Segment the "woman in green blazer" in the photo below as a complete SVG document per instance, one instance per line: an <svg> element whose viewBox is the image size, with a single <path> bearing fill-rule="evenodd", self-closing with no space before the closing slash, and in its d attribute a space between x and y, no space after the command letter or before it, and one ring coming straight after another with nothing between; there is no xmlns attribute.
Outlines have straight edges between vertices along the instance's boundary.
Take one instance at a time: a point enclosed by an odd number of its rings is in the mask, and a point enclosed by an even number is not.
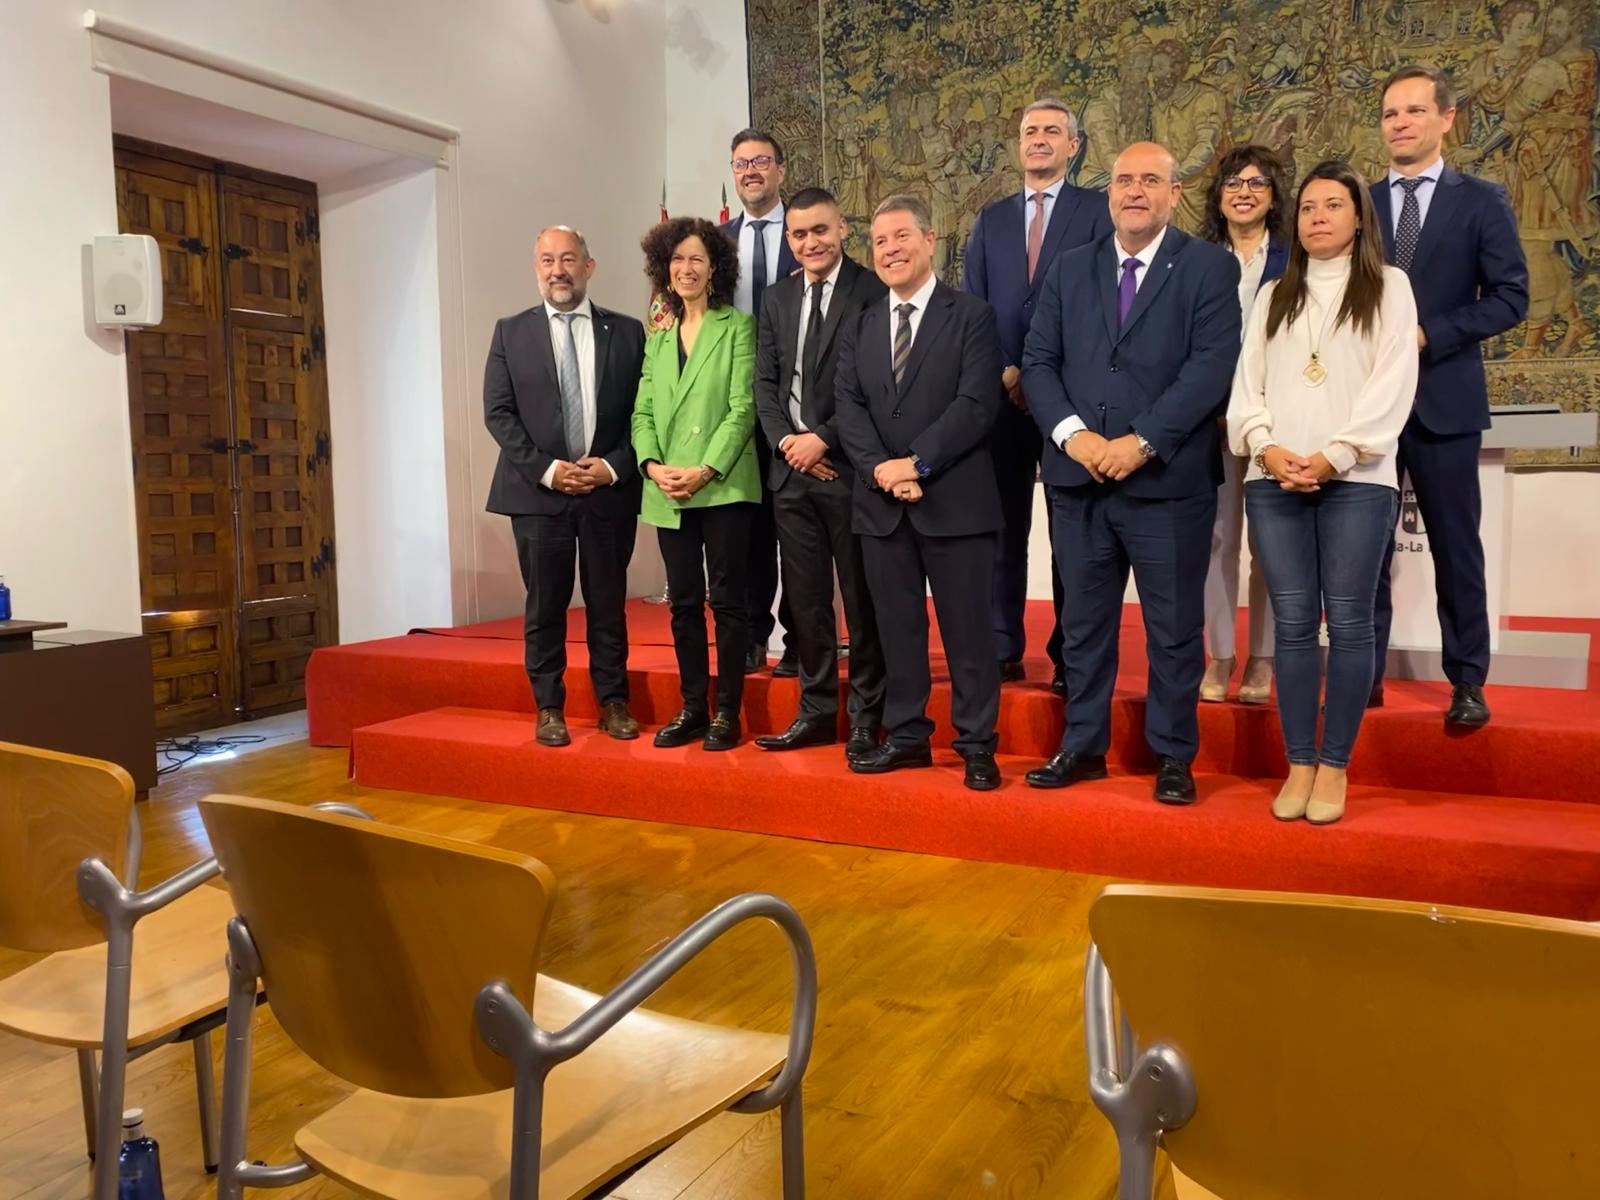
<svg viewBox="0 0 1600 1200"><path fill-rule="evenodd" d="M684 707L654 738L657 747L676 747L701 738L706 750L728 750L741 741L739 714L750 631L746 591L751 524L761 492L752 433L755 427L753 388L756 322L731 306L739 269L736 250L714 224L699 218L679 218L658 224L643 240L647 275L674 315L674 325L649 336L632 424L633 444L645 481L641 517L656 528L667 575L675 647ZM708 575L718 661L714 716L708 706L710 680L705 620Z"/></svg>

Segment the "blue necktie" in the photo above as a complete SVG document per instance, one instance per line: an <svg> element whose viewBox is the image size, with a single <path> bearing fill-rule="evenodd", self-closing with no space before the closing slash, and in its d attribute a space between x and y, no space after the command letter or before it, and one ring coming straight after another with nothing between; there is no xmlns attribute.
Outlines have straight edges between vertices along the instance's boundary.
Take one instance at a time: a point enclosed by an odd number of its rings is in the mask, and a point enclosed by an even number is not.
<svg viewBox="0 0 1600 1200"><path fill-rule="evenodd" d="M1397 181L1405 193L1394 237L1394 265L1409 273L1420 236L1420 204L1416 194L1421 184L1429 181L1425 176Z"/></svg>
<svg viewBox="0 0 1600 1200"><path fill-rule="evenodd" d="M752 313L759 318L764 290L767 285L768 268L767 263L767 251L764 233L765 227L770 223L766 220L755 220L750 222L754 240L752 267Z"/></svg>

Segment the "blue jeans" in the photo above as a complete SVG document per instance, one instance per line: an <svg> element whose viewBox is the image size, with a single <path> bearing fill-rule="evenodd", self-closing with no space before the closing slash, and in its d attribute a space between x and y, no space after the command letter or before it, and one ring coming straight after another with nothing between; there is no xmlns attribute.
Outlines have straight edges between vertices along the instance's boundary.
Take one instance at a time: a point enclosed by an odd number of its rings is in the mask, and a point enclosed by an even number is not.
<svg viewBox="0 0 1600 1200"><path fill-rule="evenodd" d="M1314 494L1287 491L1271 480L1260 480L1246 485L1246 508L1277 625L1275 659L1280 719L1290 764L1348 767L1374 678L1374 608L1380 570L1392 539L1399 493L1383 485L1333 481ZM1330 636L1321 752L1317 747L1318 705L1322 673L1317 631L1324 611Z"/></svg>

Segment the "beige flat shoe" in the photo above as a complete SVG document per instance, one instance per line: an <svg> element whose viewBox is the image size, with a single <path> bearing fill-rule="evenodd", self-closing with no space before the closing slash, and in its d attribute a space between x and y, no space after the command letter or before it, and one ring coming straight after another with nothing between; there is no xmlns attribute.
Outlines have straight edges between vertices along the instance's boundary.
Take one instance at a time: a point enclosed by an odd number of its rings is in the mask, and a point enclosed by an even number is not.
<svg viewBox="0 0 1600 1200"><path fill-rule="evenodd" d="M1258 658L1252 657L1247 660L1238 693L1239 702L1246 704L1265 704L1270 700L1273 677L1273 660L1269 658Z"/></svg>
<svg viewBox="0 0 1600 1200"><path fill-rule="evenodd" d="M1233 658L1211 660L1203 677L1199 693L1199 699L1204 702L1217 703L1226 702L1228 695L1230 682L1235 663Z"/></svg>
<svg viewBox="0 0 1600 1200"><path fill-rule="evenodd" d="M1347 783L1346 773L1337 769L1319 768L1305 816L1308 823L1316 825L1325 825L1335 823L1341 819L1345 810Z"/></svg>

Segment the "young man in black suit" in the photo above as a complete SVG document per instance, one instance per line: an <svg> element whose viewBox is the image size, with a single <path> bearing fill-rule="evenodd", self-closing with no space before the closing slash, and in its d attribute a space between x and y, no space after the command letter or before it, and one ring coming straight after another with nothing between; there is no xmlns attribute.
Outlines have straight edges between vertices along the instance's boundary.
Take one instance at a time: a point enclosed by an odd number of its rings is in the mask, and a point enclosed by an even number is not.
<svg viewBox="0 0 1600 1200"><path fill-rule="evenodd" d="M842 443L854 474L853 527L862 539L863 557L889 673L884 714L887 742L849 763L858 774L932 765L929 740L933 725L924 712L931 689L926 593L931 590L951 676L955 747L965 760L965 784L979 791L998 787L1001 778L994 757L1000 679L989 620L996 533L1003 523L988 441L1001 405L1000 356L994 311L986 302L943 285L932 272L936 239L929 209L919 197L893 196L878 206L872 225L873 264L890 293L841 330L835 386Z"/></svg>
<svg viewBox="0 0 1600 1200"><path fill-rule="evenodd" d="M766 468L781 551L783 587L793 619L790 631L797 644L801 694L798 716L784 733L756 738L758 748L777 751L836 742L838 708L838 637L833 602L833 581L836 568L850 633L847 761L875 748L882 717L885 669L858 539L851 529L851 482L837 425L834 385L839 328L886 294L884 283L842 253L848 229L832 194L813 187L793 196L786 211L787 241L804 270L766 288L759 327L755 382L757 416L772 454Z"/></svg>
<svg viewBox="0 0 1600 1200"><path fill-rule="evenodd" d="M543 304L497 322L485 371L485 422L501 449L488 496L487 511L509 515L527 593L525 616L526 664L538 710L537 742L560 747L571 742L564 716L567 612L572 597L576 561L585 603L591 680L601 710L599 728L616 739L636 739L639 728L628 708L626 601L628 567L634 544L642 489L629 429L643 361L644 333L641 322L591 303L586 289L596 265L580 232L556 225L540 233L533 261Z"/></svg>
<svg viewBox="0 0 1600 1200"><path fill-rule="evenodd" d="M1396 469L1409 474L1433 556L1445 675L1454 686L1445 724L1467 728L1485 725L1491 716L1482 691L1491 662L1478 466L1483 431L1491 425L1480 343L1522 322L1529 303L1528 272L1513 214L1500 187L1456 171L1444 163L1440 146L1456 115L1449 77L1435 68L1412 66L1397 71L1384 86L1381 123L1391 157L1390 171L1371 190L1388 260L1410 277L1418 311L1419 380L1413 413L1401 436ZM1389 571L1393 542L1379 580L1375 618L1375 683L1368 707L1380 706L1392 617Z"/></svg>

